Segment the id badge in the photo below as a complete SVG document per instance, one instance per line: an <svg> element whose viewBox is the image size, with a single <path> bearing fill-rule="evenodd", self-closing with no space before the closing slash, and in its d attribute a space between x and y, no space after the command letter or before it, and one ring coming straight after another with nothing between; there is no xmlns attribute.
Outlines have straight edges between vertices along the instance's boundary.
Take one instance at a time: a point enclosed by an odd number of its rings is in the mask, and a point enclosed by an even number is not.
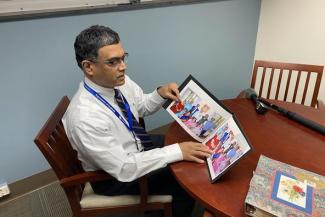
<svg viewBox="0 0 325 217"><path fill-rule="evenodd" d="M141 140L135 136L135 141L137 148L139 151L140 152L144 151L143 145L141 144Z"/></svg>

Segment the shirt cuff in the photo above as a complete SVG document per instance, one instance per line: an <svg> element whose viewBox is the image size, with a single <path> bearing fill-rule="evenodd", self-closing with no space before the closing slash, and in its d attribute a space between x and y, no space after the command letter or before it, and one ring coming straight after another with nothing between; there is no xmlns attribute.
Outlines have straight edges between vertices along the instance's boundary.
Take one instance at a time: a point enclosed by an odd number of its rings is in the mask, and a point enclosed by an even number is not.
<svg viewBox="0 0 325 217"><path fill-rule="evenodd" d="M162 104L167 100L165 99L159 94L157 88L156 90L152 92L152 98L154 101L159 103Z"/></svg>
<svg viewBox="0 0 325 217"><path fill-rule="evenodd" d="M164 146L166 147L163 147L164 150L167 154L167 160L166 158L167 164L172 163L174 162L183 160L183 155L178 143L175 143L175 144Z"/></svg>

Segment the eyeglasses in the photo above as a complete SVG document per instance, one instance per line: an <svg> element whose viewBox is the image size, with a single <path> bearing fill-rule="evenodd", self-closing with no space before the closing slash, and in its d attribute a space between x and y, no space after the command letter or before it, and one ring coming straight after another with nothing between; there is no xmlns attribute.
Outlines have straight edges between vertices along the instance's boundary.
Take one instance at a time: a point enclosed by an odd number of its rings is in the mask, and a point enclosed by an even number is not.
<svg viewBox="0 0 325 217"><path fill-rule="evenodd" d="M115 67L119 66L122 62L126 64L127 63L127 59L129 54L127 53L123 53L125 54L121 57L117 57L113 58L103 61L103 63L110 67ZM97 63L98 63L98 60L92 60L92 62Z"/></svg>

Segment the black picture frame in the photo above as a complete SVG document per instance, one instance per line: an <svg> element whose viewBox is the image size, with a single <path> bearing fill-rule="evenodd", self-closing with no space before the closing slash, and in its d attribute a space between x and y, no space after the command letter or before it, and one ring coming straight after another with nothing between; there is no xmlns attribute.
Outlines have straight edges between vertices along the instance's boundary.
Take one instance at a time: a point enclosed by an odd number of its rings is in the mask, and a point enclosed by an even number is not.
<svg viewBox="0 0 325 217"><path fill-rule="evenodd" d="M230 169L234 166L253 149L251 144L242 128L238 119L232 111L228 108L216 97L210 92L197 80L190 74L179 87L181 97L182 101L185 94L187 98L190 96L200 102L204 101L211 109L213 111L218 111L212 114L218 114L218 118L221 114L225 114L225 116L221 115L222 121L219 126L217 123L215 129L211 130L211 133L203 139L197 134L195 134L193 128L190 129L184 120L181 120L181 117L176 114L185 110L188 113L185 107L179 111L174 109L177 103L180 104L181 102L177 102L170 100L166 101L163 106L180 125L187 132L196 140L205 144L212 148L208 145L214 138L214 141L219 141L217 146L210 150L217 151L224 150L221 152L216 152L205 160L209 173L210 182L212 183L216 181ZM215 165L219 163L218 160L226 165L221 171L219 171L221 162L217 168ZM211 116L210 122L216 121ZM201 110L201 114L206 114ZM188 92L192 93L186 95ZM223 137L220 136L222 132ZM227 144L227 150L225 148ZM203 123L202 128L203 130Z"/></svg>

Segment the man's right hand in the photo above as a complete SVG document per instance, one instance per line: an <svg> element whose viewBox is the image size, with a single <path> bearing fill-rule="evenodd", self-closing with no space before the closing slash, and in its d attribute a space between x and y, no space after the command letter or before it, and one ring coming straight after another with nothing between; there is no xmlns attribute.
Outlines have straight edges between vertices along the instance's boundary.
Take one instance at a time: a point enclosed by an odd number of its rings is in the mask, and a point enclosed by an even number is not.
<svg viewBox="0 0 325 217"><path fill-rule="evenodd" d="M197 162L198 163L204 163L203 157L210 157L213 152L205 145L204 144L195 142L188 141L186 142L179 143L179 145L183 155L183 159L189 161Z"/></svg>

